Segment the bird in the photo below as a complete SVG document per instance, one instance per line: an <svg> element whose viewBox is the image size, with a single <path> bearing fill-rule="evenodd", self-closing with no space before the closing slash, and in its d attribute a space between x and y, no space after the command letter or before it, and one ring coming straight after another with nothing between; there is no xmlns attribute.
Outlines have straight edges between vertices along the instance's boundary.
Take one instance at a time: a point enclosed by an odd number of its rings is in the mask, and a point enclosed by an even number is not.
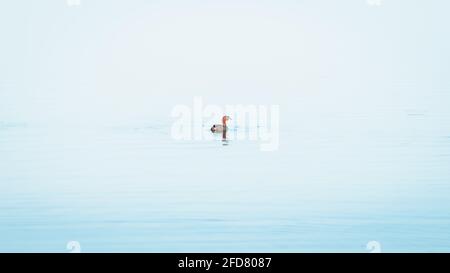
<svg viewBox="0 0 450 273"><path fill-rule="evenodd" d="M222 124L215 124L211 127L211 131L214 133L217 133L226 131L228 128L226 124L227 121L232 119L228 116L223 116L222 119Z"/></svg>

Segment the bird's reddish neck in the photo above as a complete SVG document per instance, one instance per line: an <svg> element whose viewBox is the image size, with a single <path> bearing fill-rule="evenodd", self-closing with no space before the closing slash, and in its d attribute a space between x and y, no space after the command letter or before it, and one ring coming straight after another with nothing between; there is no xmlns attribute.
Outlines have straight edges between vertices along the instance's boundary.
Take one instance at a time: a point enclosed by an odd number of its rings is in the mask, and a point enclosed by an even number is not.
<svg viewBox="0 0 450 273"><path fill-rule="evenodd" d="M223 126L226 127L226 117L223 117L222 120Z"/></svg>

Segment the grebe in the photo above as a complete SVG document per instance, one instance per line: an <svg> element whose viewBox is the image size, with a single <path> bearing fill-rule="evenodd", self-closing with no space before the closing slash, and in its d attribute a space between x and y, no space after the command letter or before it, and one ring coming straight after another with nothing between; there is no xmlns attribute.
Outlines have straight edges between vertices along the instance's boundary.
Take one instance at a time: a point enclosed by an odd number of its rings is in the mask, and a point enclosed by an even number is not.
<svg viewBox="0 0 450 273"><path fill-rule="evenodd" d="M211 131L214 133L223 132L227 130L226 122L232 119L228 116L223 116L222 119L222 124L215 124L211 127Z"/></svg>

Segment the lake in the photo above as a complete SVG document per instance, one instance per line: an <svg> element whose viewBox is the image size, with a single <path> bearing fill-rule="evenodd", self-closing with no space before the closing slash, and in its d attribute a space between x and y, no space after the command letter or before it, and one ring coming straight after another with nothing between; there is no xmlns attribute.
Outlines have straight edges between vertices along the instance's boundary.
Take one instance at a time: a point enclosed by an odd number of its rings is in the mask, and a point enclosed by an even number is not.
<svg viewBox="0 0 450 273"><path fill-rule="evenodd" d="M366 247L369 241L377 241L383 252L450 252L450 151L449 116L401 109L381 112L343 112L287 120L281 115L279 150L271 152L260 151L258 141L234 140L224 143L220 136L210 140L176 141L170 135L172 119L168 118L152 122L71 125L0 121L0 252L70 252L66 245L71 241L78 241L82 252L370 252Z"/></svg>

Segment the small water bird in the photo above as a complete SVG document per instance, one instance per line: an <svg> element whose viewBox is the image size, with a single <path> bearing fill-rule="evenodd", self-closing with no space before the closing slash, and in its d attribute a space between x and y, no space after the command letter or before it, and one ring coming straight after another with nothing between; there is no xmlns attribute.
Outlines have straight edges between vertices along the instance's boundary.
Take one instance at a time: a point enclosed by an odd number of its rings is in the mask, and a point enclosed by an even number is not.
<svg viewBox="0 0 450 273"><path fill-rule="evenodd" d="M211 127L211 131L214 133L225 132L228 128L226 124L227 121L232 119L228 116L223 116L222 119L222 124L215 124Z"/></svg>

